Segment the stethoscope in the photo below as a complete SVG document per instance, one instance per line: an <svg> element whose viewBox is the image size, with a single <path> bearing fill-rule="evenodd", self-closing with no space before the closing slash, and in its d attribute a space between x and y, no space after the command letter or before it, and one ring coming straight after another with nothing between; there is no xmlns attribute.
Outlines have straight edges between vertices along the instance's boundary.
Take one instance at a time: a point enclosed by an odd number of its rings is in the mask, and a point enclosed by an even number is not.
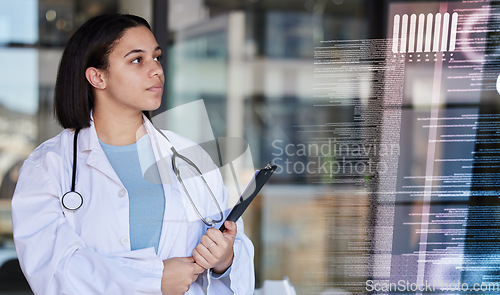
<svg viewBox="0 0 500 295"><path fill-rule="evenodd" d="M77 140L80 129L76 129L74 134L73 153L72 181L71 182L71 190L65 193L62 198L61 202L62 202L63 207L69 210L76 210L80 208L83 204L83 198L80 193L75 190L76 174L77 158Z"/></svg>
<svg viewBox="0 0 500 295"><path fill-rule="evenodd" d="M160 129L156 128L157 131L167 140L171 147L170 148L172 152L172 166L177 179L181 185L190 203L198 216L203 222L205 224L212 227L223 220L223 214L220 206L214 194L197 165L188 158L178 153L168 138ZM203 217L189 193L182 179L180 170L176 160L177 158L183 161L193 168L204 184L210 193L212 199L215 203L219 212L219 219L213 219L209 217ZM77 158L77 142L80 129L76 129L74 134L73 151L73 160L72 173L71 190L64 194L61 201L63 207L72 211L79 209L83 204L83 197L75 189L76 176Z"/></svg>

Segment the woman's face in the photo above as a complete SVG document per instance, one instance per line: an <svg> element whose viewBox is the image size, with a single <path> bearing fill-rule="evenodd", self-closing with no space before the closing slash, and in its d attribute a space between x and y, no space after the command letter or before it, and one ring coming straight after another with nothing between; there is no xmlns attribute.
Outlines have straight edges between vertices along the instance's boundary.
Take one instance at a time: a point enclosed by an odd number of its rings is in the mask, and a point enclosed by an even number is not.
<svg viewBox="0 0 500 295"><path fill-rule="evenodd" d="M115 45L109 56L109 67L104 71L105 87L105 104L109 107L116 111L125 110L129 110L142 112L144 110L148 111L157 109L160 106L164 83L164 74L160 62L161 50L155 38L149 29L142 26L127 29L122 37Z"/></svg>

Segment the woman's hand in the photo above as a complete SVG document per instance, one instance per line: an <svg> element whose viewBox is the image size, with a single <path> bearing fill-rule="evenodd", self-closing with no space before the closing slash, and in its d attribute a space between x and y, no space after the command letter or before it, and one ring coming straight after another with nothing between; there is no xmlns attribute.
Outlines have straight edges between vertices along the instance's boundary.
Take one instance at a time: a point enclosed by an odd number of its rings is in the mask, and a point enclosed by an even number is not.
<svg viewBox="0 0 500 295"><path fill-rule="evenodd" d="M193 257L176 257L164 260L163 259L164 268L161 283L161 290L163 295L172 295L183 294L188 291L191 284L197 279L199 274L203 272L205 269L196 263Z"/></svg>
<svg viewBox="0 0 500 295"><path fill-rule="evenodd" d="M223 234L220 230L213 228L208 229L206 234L201 237L201 242L197 245L193 251L193 257L197 264L206 269L212 268L212 271L219 274L223 273L231 266L234 256L233 247L237 229L236 223L230 221L226 221L225 224L226 229Z"/></svg>

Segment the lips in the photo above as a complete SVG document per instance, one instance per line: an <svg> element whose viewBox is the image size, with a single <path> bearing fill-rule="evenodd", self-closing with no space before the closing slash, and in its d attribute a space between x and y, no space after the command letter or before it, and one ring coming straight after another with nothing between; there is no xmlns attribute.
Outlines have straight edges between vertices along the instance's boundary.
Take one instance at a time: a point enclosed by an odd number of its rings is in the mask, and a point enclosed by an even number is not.
<svg viewBox="0 0 500 295"><path fill-rule="evenodd" d="M147 90L151 91L155 91L155 92L159 91L163 91L163 83L157 83L147 88Z"/></svg>

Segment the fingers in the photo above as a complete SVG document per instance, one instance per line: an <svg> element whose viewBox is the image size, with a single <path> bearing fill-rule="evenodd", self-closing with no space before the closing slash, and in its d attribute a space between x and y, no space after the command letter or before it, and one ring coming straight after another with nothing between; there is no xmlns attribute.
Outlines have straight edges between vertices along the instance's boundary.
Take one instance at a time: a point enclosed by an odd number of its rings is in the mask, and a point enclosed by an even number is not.
<svg viewBox="0 0 500 295"><path fill-rule="evenodd" d="M192 274L197 276L205 271L205 268L204 268L198 264L193 256L189 256L191 257L186 257L184 258L189 258L185 260L190 262L189 263L192 267Z"/></svg>
<svg viewBox="0 0 500 295"><path fill-rule="evenodd" d="M206 234L200 238L200 242L193 251L193 257L198 265L206 269L212 269L221 273L231 265L234 256L233 249L233 245L237 230L236 224L233 222L226 222L227 229L224 234L217 229L213 228L208 229Z"/></svg>
<svg viewBox="0 0 500 295"><path fill-rule="evenodd" d="M235 222L226 221L225 224L226 229L223 234L220 230L213 228L208 229L205 235L200 238L200 243L193 249L192 256L198 266L204 269L212 269L216 271L222 271L231 265L234 256L233 249L234 240L237 232L237 227Z"/></svg>
<svg viewBox="0 0 500 295"><path fill-rule="evenodd" d="M206 236L216 243L216 244L224 239L224 236L221 231L215 228L209 228L206 233Z"/></svg>
<svg viewBox="0 0 500 295"><path fill-rule="evenodd" d="M193 251L193 256L197 264L201 266L206 269L212 268L216 263L220 261L221 257L225 255L223 254L228 251L225 249L229 247L229 243L226 241L219 241L219 245L208 237L209 236L204 235L201 243L197 245ZM221 238L224 239L224 237Z"/></svg>
<svg viewBox="0 0 500 295"><path fill-rule="evenodd" d="M206 270L196 263L194 257L173 257L163 261L164 265L161 288L164 294L182 294L188 291L190 286L193 282L197 280L198 276Z"/></svg>
<svg viewBox="0 0 500 295"><path fill-rule="evenodd" d="M197 275L203 272L205 269L197 264L195 259L192 255L188 257L174 257L163 261L164 263L164 267L167 267L167 263L170 261L175 261L180 262L174 266L179 271L181 267L184 267L181 265L187 265L185 266L191 267L190 272L191 274L195 274Z"/></svg>
<svg viewBox="0 0 500 295"><path fill-rule="evenodd" d="M208 230L206 236L212 241L208 245L204 244L207 251L200 249L200 254L204 255L208 251L217 261L227 252L229 248L232 248L233 243L234 239L229 239L222 234L219 230L213 228Z"/></svg>
<svg viewBox="0 0 500 295"><path fill-rule="evenodd" d="M216 242L213 240L207 235L203 235L200 240L201 244L208 249L209 249L213 246L216 245Z"/></svg>
<svg viewBox="0 0 500 295"><path fill-rule="evenodd" d="M206 256L210 256L210 253L204 253L204 255L201 254L198 250L200 245L198 245L193 251L193 256L196 261L196 264L203 268L204 269L210 269L213 265L204 257ZM201 249L199 250L203 252L203 250Z"/></svg>
<svg viewBox="0 0 500 295"><path fill-rule="evenodd" d="M187 264L196 262L195 261L195 259L191 256L187 257L173 257L169 259L163 260L164 267L167 266L168 263L176 262L177 263L182 263Z"/></svg>
<svg viewBox="0 0 500 295"><path fill-rule="evenodd" d="M237 232L237 228L236 223L230 221L226 221L225 224L226 229L223 233L218 230L214 228L208 229L206 235L201 236L201 243L208 249L215 245L219 245L224 244L225 239L234 240Z"/></svg>
<svg viewBox="0 0 500 295"><path fill-rule="evenodd" d="M222 243L228 239L233 241L236 235L236 226L234 222L225 221L227 222L224 224L229 226L223 233L219 230L214 228L211 228L207 230L206 235L213 241L217 244L218 244Z"/></svg>
<svg viewBox="0 0 500 295"><path fill-rule="evenodd" d="M223 234L226 238L234 239L237 233L237 226L235 222L229 221L225 221L224 225L226 228L226 229Z"/></svg>

